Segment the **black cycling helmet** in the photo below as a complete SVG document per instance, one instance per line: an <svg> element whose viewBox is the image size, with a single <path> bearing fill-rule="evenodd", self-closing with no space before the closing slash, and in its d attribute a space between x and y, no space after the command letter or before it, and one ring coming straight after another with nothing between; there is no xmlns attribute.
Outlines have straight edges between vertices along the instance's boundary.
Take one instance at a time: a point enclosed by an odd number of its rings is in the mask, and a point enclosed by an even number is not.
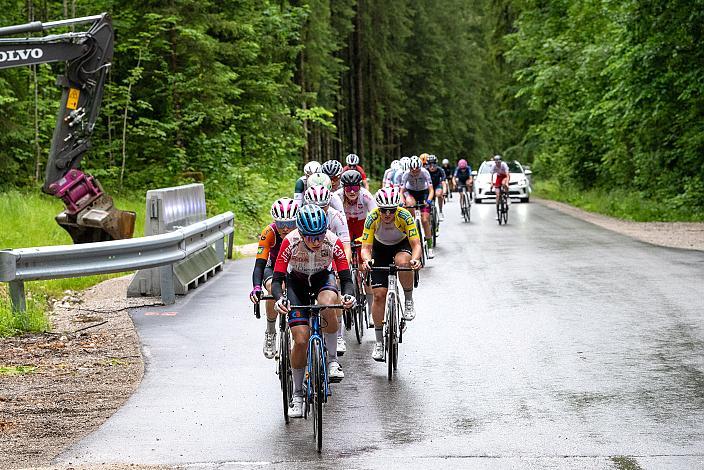
<svg viewBox="0 0 704 470"><path fill-rule="evenodd" d="M428 164L437 164L438 160L436 156L434 155L430 155L428 158Z"/></svg>
<svg viewBox="0 0 704 470"><path fill-rule="evenodd" d="M341 178L341 182L342 186L357 186L361 185L362 177L359 171L355 170L347 170L342 174Z"/></svg>

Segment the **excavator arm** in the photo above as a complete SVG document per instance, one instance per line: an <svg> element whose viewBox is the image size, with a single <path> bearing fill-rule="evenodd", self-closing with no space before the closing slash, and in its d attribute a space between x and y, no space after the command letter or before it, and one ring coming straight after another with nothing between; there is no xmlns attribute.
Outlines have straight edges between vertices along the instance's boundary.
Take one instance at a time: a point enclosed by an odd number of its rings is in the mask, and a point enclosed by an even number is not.
<svg viewBox="0 0 704 470"><path fill-rule="evenodd" d="M57 78L57 84L63 89L46 170L43 191L62 199L67 208L56 217L57 222L70 234L75 243L80 243L130 238L134 231L135 213L115 208L111 197L105 194L97 179L80 171L80 161L88 150L100 107L106 78L112 60L114 36L110 17L105 14L45 23L36 22L0 28L0 69L53 62L66 62L65 72ZM57 28L89 24L86 31L57 34L38 37L8 38L3 36L23 35Z"/></svg>

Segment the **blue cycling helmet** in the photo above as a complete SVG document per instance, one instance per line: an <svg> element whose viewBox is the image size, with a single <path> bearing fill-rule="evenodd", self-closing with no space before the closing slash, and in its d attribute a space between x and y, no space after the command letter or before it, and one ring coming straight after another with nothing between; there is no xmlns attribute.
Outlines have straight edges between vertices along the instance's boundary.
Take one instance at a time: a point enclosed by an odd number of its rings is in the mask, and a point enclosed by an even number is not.
<svg viewBox="0 0 704 470"><path fill-rule="evenodd" d="M302 235L309 236L321 235L327 231L328 225L328 220L325 211L318 206L312 204L308 204L300 208L297 215L296 224L299 231Z"/></svg>

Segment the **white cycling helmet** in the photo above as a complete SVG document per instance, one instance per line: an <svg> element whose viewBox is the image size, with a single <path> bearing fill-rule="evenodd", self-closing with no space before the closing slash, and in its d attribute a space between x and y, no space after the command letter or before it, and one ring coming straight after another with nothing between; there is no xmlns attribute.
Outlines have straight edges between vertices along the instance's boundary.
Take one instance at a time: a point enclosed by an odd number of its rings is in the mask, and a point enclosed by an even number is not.
<svg viewBox="0 0 704 470"><path fill-rule="evenodd" d="M307 188L315 186L325 186L328 190L332 190L332 184L329 176L323 173L314 173L308 177L306 181Z"/></svg>
<svg viewBox="0 0 704 470"><path fill-rule="evenodd" d="M375 196L375 200L379 208L394 208L399 206L400 202L400 196L398 191L393 187L386 187L378 190Z"/></svg>
<svg viewBox="0 0 704 470"><path fill-rule="evenodd" d="M418 156L412 156L410 160L409 167L411 170L416 169L420 169L423 165L422 161L421 160Z"/></svg>
<svg viewBox="0 0 704 470"><path fill-rule="evenodd" d="M442 165L449 165L449 163L450 163L448 159L443 159L442 161Z"/></svg>
<svg viewBox="0 0 704 470"><path fill-rule="evenodd" d="M350 153L352 154L347 155L346 160L347 165L351 166L355 166L359 164L360 160L358 156L356 154Z"/></svg>
<svg viewBox="0 0 704 470"><path fill-rule="evenodd" d="M329 205L331 197L331 193L326 187L322 186L312 186L307 189L304 194L304 200L306 204L312 204L316 205L320 207L324 207Z"/></svg>
<svg viewBox="0 0 704 470"><path fill-rule="evenodd" d="M400 161L398 160L393 160L390 166L391 170L398 170L400 167Z"/></svg>
<svg viewBox="0 0 704 470"><path fill-rule="evenodd" d="M292 199L287 197L283 197L275 201L272 205L270 212L273 219L277 222L295 221L298 210L299 206L297 202Z"/></svg>
<svg viewBox="0 0 704 470"><path fill-rule="evenodd" d="M410 162L410 158L408 157L402 157L399 162L400 166L400 169L403 171L407 171L409 168Z"/></svg>
<svg viewBox="0 0 704 470"><path fill-rule="evenodd" d="M320 163L316 161L309 161L304 167L304 175L309 176L320 171L321 167Z"/></svg>
<svg viewBox="0 0 704 470"><path fill-rule="evenodd" d="M503 160L502 159L501 155L497 155L499 154L495 155L494 154L493 160L498 162L499 161Z"/></svg>

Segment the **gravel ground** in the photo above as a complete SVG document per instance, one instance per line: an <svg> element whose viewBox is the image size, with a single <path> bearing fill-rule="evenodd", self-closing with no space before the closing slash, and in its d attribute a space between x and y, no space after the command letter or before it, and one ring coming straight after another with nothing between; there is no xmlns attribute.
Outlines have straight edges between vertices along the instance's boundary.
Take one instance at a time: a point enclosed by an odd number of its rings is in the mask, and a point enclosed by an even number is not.
<svg viewBox="0 0 704 470"><path fill-rule="evenodd" d="M158 298L125 299L130 275L106 281L82 293L67 292L62 301L56 303L51 318L53 329L51 333L25 336L0 340L0 366L34 366L33 372L17 375L0 375L0 469L36 468L41 469L154 470L168 468L163 466L111 465L85 467L77 466L48 466L53 458L70 445L96 429L123 404L139 385L144 369L138 338L126 308L162 304ZM685 249L704 250L704 223L652 223L630 222L592 213L555 201L534 199L534 201L611 230L652 244ZM241 256L255 256L257 243L235 247Z"/></svg>
<svg viewBox="0 0 704 470"><path fill-rule="evenodd" d="M82 293L67 292L62 301L56 303L51 317L52 333L32 334L0 340L0 366L28 366L29 372L16 375L0 374L0 468L32 468L48 464L61 451L95 429L117 410L138 386L143 374L143 361L136 332L126 308L161 303L159 298L125 299L129 276L106 281Z"/></svg>
<svg viewBox="0 0 704 470"><path fill-rule="evenodd" d="M575 217L600 226L609 230L626 235L651 244L668 247L704 251L704 223L666 222L640 222L626 221L576 208L564 203L548 200L532 198L533 201L568 214Z"/></svg>

